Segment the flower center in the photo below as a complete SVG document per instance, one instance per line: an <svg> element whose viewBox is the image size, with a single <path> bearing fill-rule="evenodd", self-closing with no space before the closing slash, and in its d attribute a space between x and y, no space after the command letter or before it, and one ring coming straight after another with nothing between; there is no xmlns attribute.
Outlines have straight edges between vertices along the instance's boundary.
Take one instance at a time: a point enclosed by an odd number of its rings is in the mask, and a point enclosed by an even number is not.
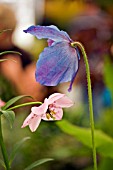
<svg viewBox="0 0 113 170"><path fill-rule="evenodd" d="M55 116L56 112L50 108L48 108L46 115L47 119L49 120L51 117L54 121L55 120Z"/></svg>

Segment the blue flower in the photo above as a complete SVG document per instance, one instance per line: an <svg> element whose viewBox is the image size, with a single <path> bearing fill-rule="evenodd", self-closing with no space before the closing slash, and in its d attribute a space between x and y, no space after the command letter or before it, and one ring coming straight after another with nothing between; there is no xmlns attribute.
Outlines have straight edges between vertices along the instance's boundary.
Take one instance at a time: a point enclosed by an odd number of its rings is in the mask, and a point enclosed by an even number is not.
<svg viewBox="0 0 113 170"><path fill-rule="evenodd" d="M68 91L71 91L73 82L74 82L75 77L78 70L79 59L80 59L77 47L73 47L71 43L73 43L73 41L66 32L62 31L60 31L56 26L50 25L52 26L32 26L30 27L26 30L24 30L25 33L29 33L35 36L39 39L43 39L41 38L47 39L48 45L44 50L39 56L36 67L36 72L35 77L36 75L36 81L43 85L50 86L55 86L61 83L70 81L70 85Z"/></svg>

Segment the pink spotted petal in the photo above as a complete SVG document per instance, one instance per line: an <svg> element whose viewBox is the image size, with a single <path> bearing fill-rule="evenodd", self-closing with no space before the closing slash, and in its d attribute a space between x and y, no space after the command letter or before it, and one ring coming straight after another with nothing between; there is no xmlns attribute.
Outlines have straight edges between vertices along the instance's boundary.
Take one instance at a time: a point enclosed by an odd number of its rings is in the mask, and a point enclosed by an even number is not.
<svg viewBox="0 0 113 170"><path fill-rule="evenodd" d="M38 115L42 115L42 114L46 113L46 112L48 108L48 101L46 99L45 102L41 105L38 107L32 107L31 110L34 114Z"/></svg>
<svg viewBox="0 0 113 170"><path fill-rule="evenodd" d="M55 102L65 96L65 94L57 93L53 93L55 94L50 95L48 99L48 103L49 105Z"/></svg>
<svg viewBox="0 0 113 170"><path fill-rule="evenodd" d="M71 100L66 96L62 96L64 97L57 99L59 100L56 100L55 106L58 107L65 108L73 106L74 102L73 104L72 100Z"/></svg>
<svg viewBox="0 0 113 170"><path fill-rule="evenodd" d="M39 116L38 116L32 112L31 112L24 121L22 127L23 128L27 126L32 123L32 122L34 119L38 119L40 117L41 119L41 115Z"/></svg>
<svg viewBox="0 0 113 170"><path fill-rule="evenodd" d="M31 123L34 113L31 112L28 116L24 121L22 127L23 128L27 126Z"/></svg>
<svg viewBox="0 0 113 170"><path fill-rule="evenodd" d="M38 127L41 121L42 116L45 114L48 108L48 100L45 99L45 102L41 105L38 107L32 107L31 109L31 113L25 120L22 126L22 128L23 128L29 125L31 131L34 132Z"/></svg>
<svg viewBox="0 0 113 170"><path fill-rule="evenodd" d="M34 132L37 128L38 127L41 120L41 116L39 116L35 114L32 112L31 113L25 120L22 126L22 128L23 128L29 125L31 131Z"/></svg>
<svg viewBox="0 0 113 170"><path fill-rule="evenodd" d="M51 95L50 96L48 99L48 103L49 105L55 103L56 107L62 107L60 108L67 107L71 107L73 104L72 100L71 100L64 94L59 93L55 93Z"/></svg>
<svg viewBox="0 0 113 170"><path fill-rule="evenodd" d="M41 117L39 116L35 117L31 120L33 121L29 124L29 127L32 132L36 131L36 130L38 127L41 121Z"/></svg>
<svg viewBox="0 0 113 170"><path fill-rule="evenodd" d="M61 120L63 116L63 110L60 108L54 108L55 114L56 112L55 116L55 120Z"/></svg>

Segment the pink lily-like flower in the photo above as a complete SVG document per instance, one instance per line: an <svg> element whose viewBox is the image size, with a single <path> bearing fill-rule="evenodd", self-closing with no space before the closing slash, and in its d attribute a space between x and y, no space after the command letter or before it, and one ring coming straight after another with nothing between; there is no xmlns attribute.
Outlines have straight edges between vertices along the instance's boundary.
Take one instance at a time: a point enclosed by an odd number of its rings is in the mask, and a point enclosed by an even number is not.
<svg viewBox="0 0 113 170"><path fill-rule="evenodd" d="M5 102L0 99L0 107L4 106L5 104Z"/></svg>
<svg viewBox="0 0 113 170"><path fill-rule="evenodd" d="M22 128L27 127L25 126L29 126L29 127L32 132L36 131L36 130L38 127L41 121L41 119L46 120L44 121L60 120L61 120L63 116L63 112L62 108L70 107L74 104L73 103L65 94L57 93L53 93L55 94L50 95L48 99L47 98L45 99L43 104L38 107L33 107L31 108L31 112L30 114L25 120L22 126Z"/></svg>

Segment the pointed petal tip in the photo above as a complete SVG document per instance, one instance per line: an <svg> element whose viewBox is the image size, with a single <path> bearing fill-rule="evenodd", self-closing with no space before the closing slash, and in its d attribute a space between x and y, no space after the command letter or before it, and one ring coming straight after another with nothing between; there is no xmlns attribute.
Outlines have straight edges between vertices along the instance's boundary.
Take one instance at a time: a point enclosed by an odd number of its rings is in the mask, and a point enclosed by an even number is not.
<svg viewBox="0 0 113 170"><path fill-rule="evenodd" d="M31 132L35 132L36 130L30 128Z"/></svg>
<svg viewBox="0 0 113 170"><path fill-rule="evenodd" d="M72 88L73 87L69 87L68 90L68 92L71 92Z"/></svg>
<svg viewBox="0 0 113 170"><path fill-rule="evenodd" d="M31 132L35 132L37 129L39 125L36 127L34 127L29 125L29 130L30 128Z"/></svg>
<svg viewBox="0 0 113 170"><path fill-rule="evenodd" d="M29 27L25 30L23 30L23 32L28 33L34 29L35 29L35 26L33 25Z"/></svg>
<svg viewBox="0 0 113 170"><path fill-rule="evenodd" d="M27 33L27 30L23 30L23 32Z"/></svg>
<svg viewBox="0 0 113 170"><path fill-rule="evenodd" d="M26 126L22 125L21 128L24 128Z"/></svg>

